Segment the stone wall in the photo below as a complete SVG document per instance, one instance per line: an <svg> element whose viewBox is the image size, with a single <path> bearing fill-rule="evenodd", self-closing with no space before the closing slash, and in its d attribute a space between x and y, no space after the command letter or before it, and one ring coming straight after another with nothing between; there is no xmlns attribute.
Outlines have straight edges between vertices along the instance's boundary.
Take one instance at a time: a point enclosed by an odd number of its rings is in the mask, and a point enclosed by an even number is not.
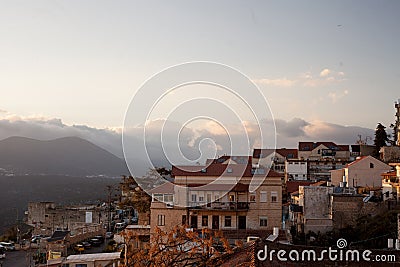
<svg viewBox="0 0 400 267"><path fill-rule="evenodd" d="M335 194L331 196L332 206L333 228L337 229L341 229L350 226L354 227L357 223L357 219L363 216L369 215L374 216L380 213L384 210L387 209L383 202L370 202L364 203L363 200L364 196L360 195L335 195Z"/></svg>

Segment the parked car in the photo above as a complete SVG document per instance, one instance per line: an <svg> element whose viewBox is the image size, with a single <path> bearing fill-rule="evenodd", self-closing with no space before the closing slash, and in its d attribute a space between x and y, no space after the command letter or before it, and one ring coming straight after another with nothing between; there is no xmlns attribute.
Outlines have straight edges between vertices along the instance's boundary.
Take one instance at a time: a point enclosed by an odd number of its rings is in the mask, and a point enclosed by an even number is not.
<svg viewBox="0 0 400 267"><path fill-rule="evenodd" d="M79 252L83 252L85 249L83 245L81 244L76 244L73 249L75 250L73 251Z"/></svg>
<svg viewBox="0 0 400 267"><path fill-rule="evenodd" d="M101 245L102 243L102 241L96 238L93 238L89 240L89 242L92 246L96 246L97 247Z"/></svg>
<svg viewBox="0 0 400 267"><path fill-rule="evenodd" d="M113 232L106 232L105 237L106 239L110 239L114 237L114 236Z"/></svg>
<svg viewBox="0 0 400 267"><path fill-rule="evenodd" d="M94 238L98 239L102 242L104 242L104 236L100 235L96 235Z"/></svg>
<svg viewBox="0 0 400 267"><path fill-rule="evenodd" d="M0 245L4 247L6 250L7 251L15 251L15 245L13 243L9 242L0 242Z"/></svg>
<svg viewBox="0 0 400 267"><path fill-rule="evenodd" d="M32 236L31 243L39 243L42 238L41 236L34 236L33 238Z"/></svg>
<svg viewBox="0 0 400 267"><path fill-rule="evenodd" d="M88 249L90 249L92 245L88 242L84 241L85 242L82 242L83 247L84 245L85 250Z"/></svg>

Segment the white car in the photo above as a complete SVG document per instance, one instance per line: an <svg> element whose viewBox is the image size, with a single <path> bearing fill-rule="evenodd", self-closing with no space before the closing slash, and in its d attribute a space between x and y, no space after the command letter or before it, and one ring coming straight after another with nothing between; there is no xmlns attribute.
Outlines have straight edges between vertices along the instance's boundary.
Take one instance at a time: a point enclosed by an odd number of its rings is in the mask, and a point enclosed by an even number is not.
<svg viewBox="0 0 400 267"><path fill-rule="evenodd" d="M7 242L0 242L0 245L4 247L6 251L15 251L15 245L13 243Z"/></svg>

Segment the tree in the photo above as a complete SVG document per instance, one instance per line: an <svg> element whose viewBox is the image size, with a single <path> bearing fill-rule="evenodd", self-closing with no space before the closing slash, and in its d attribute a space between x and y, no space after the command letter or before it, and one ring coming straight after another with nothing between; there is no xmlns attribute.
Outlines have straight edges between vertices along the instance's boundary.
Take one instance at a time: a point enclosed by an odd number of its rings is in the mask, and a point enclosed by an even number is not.
<svg viewBox="0 0 400 267"><path fill-rule="evenodd" d="M144 190L140 187L132 176L126 177L128 176L123 176L120 186L122 194L122 197L119 205L121 208L132 207L138 212L138 223L141 224L149 223L148 220L148 213L150 212L151 198Z"/></svg>
<svg viewBox="0 0 400 267"><path fill-rule="evenodd" d="M388 141L389 141L387 134L385 130L386 127L384 126L380 123L379 122L375 131L375 136L374 143L375 147L373 155L374 157L379 158L379 152L381 148L381 147L386 146Z"/></svg>
<svg viewBox="0 0 400 267"><path fill-rule="evenodd" d="M223 237L221 232L207 229L203 229L201 234L187 229L186 226L177 226L170 232L163 232L160 228L156 228L148 244L141 248L135 247L138 241L138 237L125 232L126 254L126 261L124 266L128 267L147 266L161 266L165 267L170 266L219 266L222 262L222 256L233 252L227 240Z"/></svg>

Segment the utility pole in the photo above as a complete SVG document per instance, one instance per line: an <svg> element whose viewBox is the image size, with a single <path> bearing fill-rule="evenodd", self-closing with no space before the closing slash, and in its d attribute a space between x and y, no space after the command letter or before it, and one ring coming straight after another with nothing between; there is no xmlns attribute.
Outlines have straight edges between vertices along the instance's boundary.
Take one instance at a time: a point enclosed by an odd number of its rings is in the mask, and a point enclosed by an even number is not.
<svg viewBox="0 0 400 267"><path fill-rule="evenodd" d="M108 198L108 220L107 231L111 231L111 201L112 194L113 190L113 186L111 185L107 185L106 188L107 186Z"/></svg>
<svg viewBox="0 0 400 267"><path fill-rule="evenodd" d="M19 215L18 208L16 208L16 233L17 243L18 245L20 240L19 235L19 230L20 232L19 227Z"/></svg>

